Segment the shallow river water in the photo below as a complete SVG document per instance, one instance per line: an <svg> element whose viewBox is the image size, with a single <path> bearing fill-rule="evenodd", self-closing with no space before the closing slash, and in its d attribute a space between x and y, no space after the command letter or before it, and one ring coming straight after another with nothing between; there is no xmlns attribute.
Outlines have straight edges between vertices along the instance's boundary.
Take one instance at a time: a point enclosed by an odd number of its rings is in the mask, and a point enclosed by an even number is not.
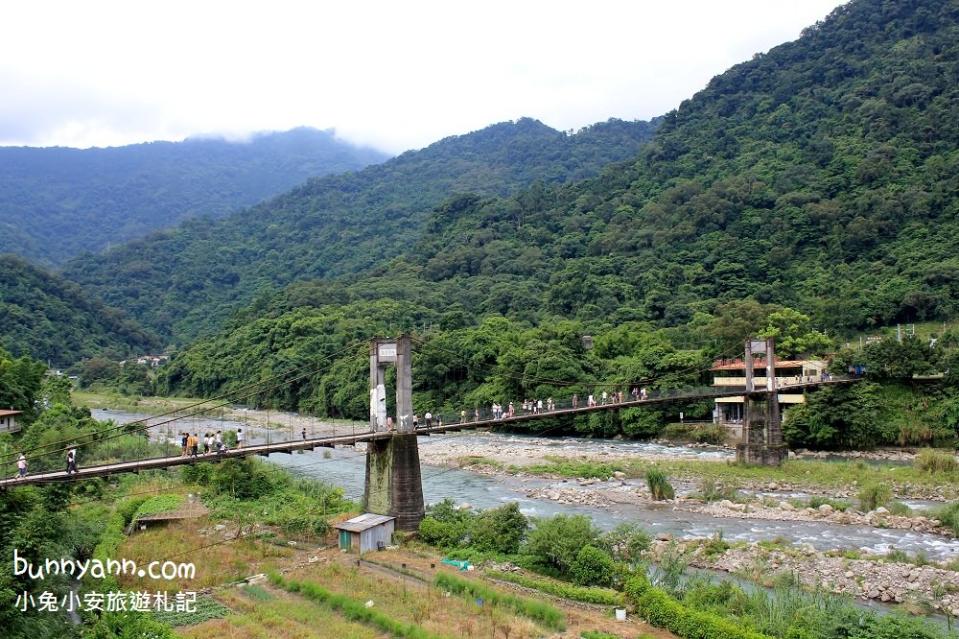
<svg viewBox="0 0 959 639"><path fill-rule="evenodd" d="M942 560L959 556L959 540L909 531L813 522L723 518L677 509L668 504L618 505L606 508L573 504L562 504L543 499L533 499L525 496L530 490L553 485L569 488L578 487L575 482L562 483L544 479L481 475L468 471L424 464L422 468L424 496L428 504L447 498L479 508L486 508L512 501L518 502L523 512L531 516L546 516L559 513L576 513L591 516L598 526L609 529L622 522L635 522L653 533L668 532L678 537L705 537L721 532L726 540L760 541L780 537L795 543L808 543L820 550L857 548L883 553L894 547L912 553L923 551L932 559ZM442 438L456 438L457 443L494 443L505 448L536 446L571 448L590 456L608 454L665 455L698 458L724 459L732 456L729 451L624 441L529 437L512 434L481 434L463 433L419 438L421 449L440 444ZM305 475L330 482L342 488L348 497L356 499L362 496L366 457L362 450L345 447L289 455L273 454L269 461ZM244 428L250 443L290 438L289 431L266 430L247 423L197 419L153 435L160 438L171 437L180 429L203 432L207 429ZM145 415L113 411L93 410L97 419L112 419L119 423L142 419Z"/></svg>

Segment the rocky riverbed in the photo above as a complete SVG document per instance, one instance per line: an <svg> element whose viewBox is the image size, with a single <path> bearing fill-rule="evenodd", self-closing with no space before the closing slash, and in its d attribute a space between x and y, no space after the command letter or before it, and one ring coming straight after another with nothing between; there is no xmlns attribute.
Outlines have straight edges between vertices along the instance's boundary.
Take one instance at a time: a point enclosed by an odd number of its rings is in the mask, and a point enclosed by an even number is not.
<svg viewBox="0 0 959 639"><path fill-rule="evenodd" d="M916 608L925 606L959 616L959 572L930 565L918 565L887 560L881 557L850 558L817 551L807 544L777 549L760 543L740 544L717 551L718 540L695 539L679 541L654 541L651 550L652 558L658 559L668 552L679 552L692 567L723 571L756 580L767 585L774 583L779 575L784 574L811 589L821 588L827 591L887 603L910 603Z"/></svg>

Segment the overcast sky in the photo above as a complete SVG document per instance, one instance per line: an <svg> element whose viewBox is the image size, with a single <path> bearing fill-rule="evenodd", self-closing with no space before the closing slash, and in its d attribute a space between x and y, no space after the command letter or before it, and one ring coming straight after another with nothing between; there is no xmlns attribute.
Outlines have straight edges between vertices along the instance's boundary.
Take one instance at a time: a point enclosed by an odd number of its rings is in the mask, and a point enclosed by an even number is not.
<svg viewBox="0 0 959 639"><path fill-rule="evenodd" d="M422 147L444 136L468 132L496 122L530 115L558 129L576 128L609 118L646 119L669 111L731 65L798 36L803 28L827 16L840 0L733 0L603 1L446 0L439 2L328 2L96 1L31 1L6 3L0 25L0 144L103 146L161 139L177 140L192 134L219 133L234 137L261 130L283 130L302 125L336 129L340 137L393 152Z"/></svg>

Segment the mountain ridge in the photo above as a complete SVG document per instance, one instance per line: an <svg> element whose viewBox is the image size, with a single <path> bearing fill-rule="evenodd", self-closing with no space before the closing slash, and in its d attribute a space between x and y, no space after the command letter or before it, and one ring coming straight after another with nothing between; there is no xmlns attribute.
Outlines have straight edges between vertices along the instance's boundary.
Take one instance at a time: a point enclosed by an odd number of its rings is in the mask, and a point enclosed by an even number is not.
<svg viewBox="0 0 959 639"><path fill-rule="evenodd" d="M221 138L189 138L180 142L159 141L114 147L79 149L64 147L0 147L0 228L9 242L6 248L43 265L56 265L77 254L98 251L195 216L218 217L284 191L316 175L357 169L387 159L387 155L369 148L354 146L336 138L333 132L300 127L286 132L266 132L252 136L248 141L234 142Z"/></svg>

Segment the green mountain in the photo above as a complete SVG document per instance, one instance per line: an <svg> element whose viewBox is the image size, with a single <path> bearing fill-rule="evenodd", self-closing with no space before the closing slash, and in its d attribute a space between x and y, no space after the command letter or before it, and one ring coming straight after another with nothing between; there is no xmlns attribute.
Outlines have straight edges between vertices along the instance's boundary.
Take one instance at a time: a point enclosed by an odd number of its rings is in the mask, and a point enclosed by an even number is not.
<svg viewBox="0 0 959 639"><path fill-rule="evenodd" d="M259 134L244 143L212 138L190 138L182 142L156 142L119 147L91 149L0 147L0 233L6 241L5 249L45 264L60 264L82 252L95 252L194 217L219 217L285 191L314 176L360 169L388 158L374 149L357 147L337 139L332 132L301 128L285 132Z"/></svg>
<svg viewBox="0 0 959 639"><path fill-rule="evenodd" d="M834 335L891 323L955 317L959 306L959 2L854 0L792 42L730 69L669 115L633 161L609 167L595 178L567 185L536 184L505 198L482 193L453 196L437 207L392 259L346 259L327 268L334 277L365 261L371 268L350 276L296 284L275 295L264 295L218 334L187 349L169 369L169 388L207 393L257 380L261 374L332 359L324 373L263 399L338 414L363 415L356 405L365 388L362 346L346 356L338 350L375 333L411 330L438 346L422 346L417 367L425 375L417 392L441 405L445 397L477 402L559 393L591 379L660 380L681 370L708 368L709 356L734 354L745 335L768 328L812 349L833 348L815 329ZM924 403L912 432L931 432L947 423ZM589 354L579 344L584 333L610 344ZM637 423L589 432L642 432ZM899 441L921 441L905 434Z"/></svg>
<svg viewBox="0 0 959 639"><path fill-rule="evenodd" d="M262 293L302 279L358 273L404 252L421 239L422 226L435 207L452 193L464 191L504 196L536 181L554 185L595 175L607 163L633 158L653 132L654 124L613 120L586 128L572 136L558 132L533 119L498 124L470 134L444 139L420 151L410 152L362 171L314 179L284 195L213 223L206 220L189 221L176 229L133 242L100 255L80 257L66 266L66 275L166 337L183 341L216 328L224 319Z"/></svg>
<svg viewBox="0 0 959 639"><path fill-rule="evenodd" d="M30 356L56 366L67 366L81 359L101 355L117 358L136 353L143 354L159 347L157 339L119 312L93 300L77 285L29 264L21 258L10 255L0 255L0 350L5 350L16 356Z"/></svg>
<svg viewBox="0 0 959 639"><path fill-rule="evenodd" d="M959 2L854 0L794 41L731 69L666 118L657 135L633 163L569 188L527 192L511 200L461 201L453 215L438 211L416 249L405 258L427 281L456 283L467 306L480 312L516 308L496 295L499 285L535 291L531 307L554 315L588 317L610 313L673 325L685 323L725 302L746 298L789 305L808 312L822 328L848 329L955 316L959 307L959 86Z"/></svg>

